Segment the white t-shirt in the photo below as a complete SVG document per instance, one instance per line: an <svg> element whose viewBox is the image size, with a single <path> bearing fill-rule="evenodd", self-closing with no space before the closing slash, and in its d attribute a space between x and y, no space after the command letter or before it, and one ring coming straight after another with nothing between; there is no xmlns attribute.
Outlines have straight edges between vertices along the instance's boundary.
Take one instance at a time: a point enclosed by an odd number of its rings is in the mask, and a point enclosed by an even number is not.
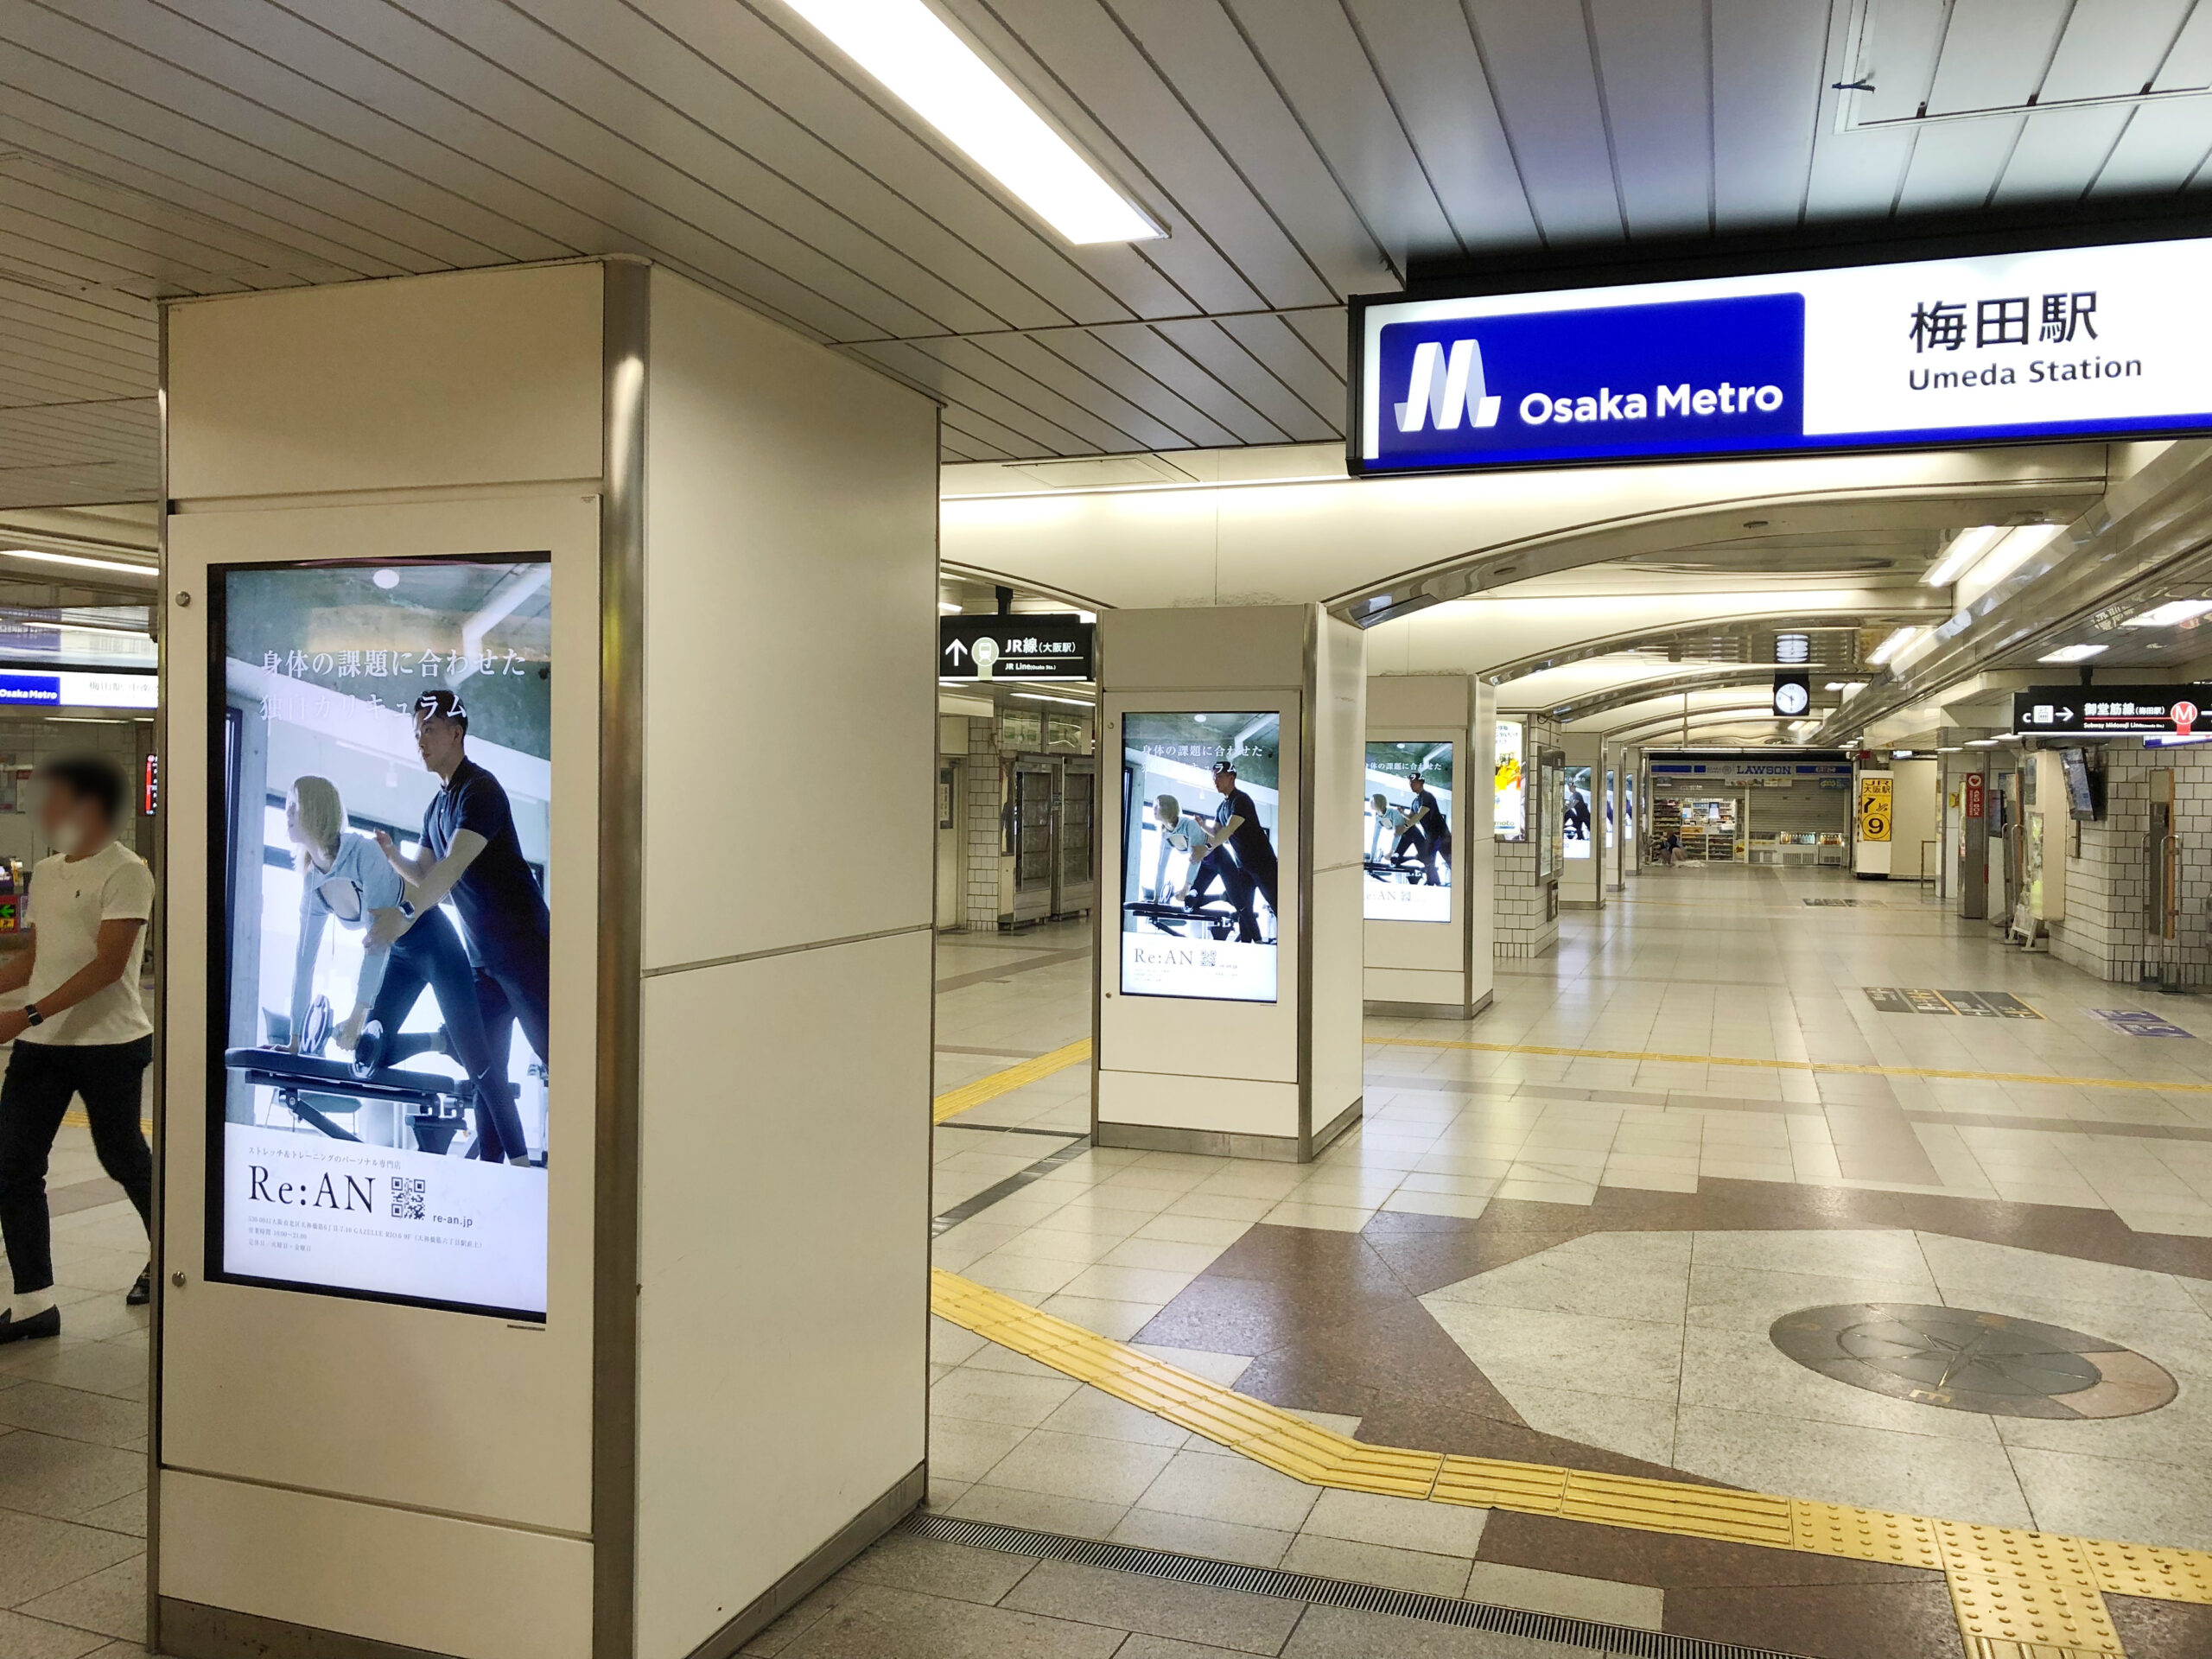
<svg viewBox="0 0 2212 1659"><path fill-rule="evenodd" d="M29 889L35 954L26 1001L35 1005L94 961L100 924L110 919L150 919L155 897L155 880L145 861L112 840L97 854L73 861L57 854L35 865ZM75 1046L122 1044L151 1034L152 1027L141 996L136 952L119 979L83 1001L24 1030L18 1040Z"/></svg>

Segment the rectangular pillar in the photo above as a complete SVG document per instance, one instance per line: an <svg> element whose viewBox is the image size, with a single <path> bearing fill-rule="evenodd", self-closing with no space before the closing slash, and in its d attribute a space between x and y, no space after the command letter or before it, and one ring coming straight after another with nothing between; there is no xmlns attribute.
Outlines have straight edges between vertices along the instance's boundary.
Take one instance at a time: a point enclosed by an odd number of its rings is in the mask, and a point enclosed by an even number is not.
<svg viewBox="0 0 2212 1659"><path fill-rule="evenodd" d="M1365 682L1363 637L1313 605L1103 613L1100 622L1101 767L1118 767L1119 789L1104 791L1094 1046L1094 1128L1099 1143L1306 1161L1358 1118L1362 1091L1362 787Z"/></svg>
<svg viewBox="0 0 2212 1659"><path fill-rule="evenodd" d="M1365 995L1369 1012L1469 1019L1491 1003L1493 984L1490 941L1493 721L1481 712L1495 693L1464 675L1394 675L1370 678L1367 690L1365 879ZM1418 843L1421 826L1399 827L1415 803L1410 783L1416 772L1448 820L1451 856L1434 861L1449 885L1432 883Z"/></svg>
<svg viewBox="0 0 2212 1659"><path fill-rule="evenodd" d="M165 313L164 867L149 1586L155 1648L190 1659L269 1654L481 1659L720 1659L912 1504L922 1491L926 1345L936 416L927 400L661 269L596 260L181 302ZM865 785L865 807L793 828L776 795L794 732ZM380 1057L351 1027L376 968ZM339 1029L295 1019L295 969ZM884 824L915 827L905 852L882 844ZM791 880L794 858L836 879Z"/></svg>
<svg viewBox="0 0 2212 1659"><path fill-rule="evenodd" d="M1560 811L1562 836L1562 858L1560 868L1560 903L1570 908L1602 908L1605 887L1602 855L1605 825L1603 796L1605 752L1601 735L1565 735L1560 741L1565 760Z"/></svg>

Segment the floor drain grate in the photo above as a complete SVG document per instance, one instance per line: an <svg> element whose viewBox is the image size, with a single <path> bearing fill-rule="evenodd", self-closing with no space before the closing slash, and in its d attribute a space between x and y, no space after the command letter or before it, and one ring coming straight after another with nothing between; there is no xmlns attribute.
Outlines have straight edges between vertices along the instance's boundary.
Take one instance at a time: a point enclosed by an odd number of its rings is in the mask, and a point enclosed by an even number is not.
<svg viewBox="0 0 2212 1659"><path fill-rule="evenodd" d="M910 1516L901 1529L912 1535L1042 1560L1063 1560L1150 1577L1338 1608L1378 1612L1579 1648L1621 1659L1799 1659L1774 1650L1543 1613L1021 1529L936 1514Z"/></svg>

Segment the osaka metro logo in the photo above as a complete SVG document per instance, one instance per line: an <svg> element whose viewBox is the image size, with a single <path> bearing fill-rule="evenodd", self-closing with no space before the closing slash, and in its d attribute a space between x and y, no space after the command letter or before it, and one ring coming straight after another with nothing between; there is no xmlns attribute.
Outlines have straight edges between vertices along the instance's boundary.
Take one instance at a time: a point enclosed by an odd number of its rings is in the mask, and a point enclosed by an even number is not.
<svg viewBox="0 0 2212 1659"><path fill-rule="evenodd" d="M1394 406L1397 429L1401 434L1418 432L1431 422L1437 431L1459 429L1464 418L1473 428L1491 428L1498 423L1501 399L1488 393L1479 343L1471 338L1452 341L1447 357L1442 342L1424 340L1416 345L1411 364L1406 401Z"/></svg>

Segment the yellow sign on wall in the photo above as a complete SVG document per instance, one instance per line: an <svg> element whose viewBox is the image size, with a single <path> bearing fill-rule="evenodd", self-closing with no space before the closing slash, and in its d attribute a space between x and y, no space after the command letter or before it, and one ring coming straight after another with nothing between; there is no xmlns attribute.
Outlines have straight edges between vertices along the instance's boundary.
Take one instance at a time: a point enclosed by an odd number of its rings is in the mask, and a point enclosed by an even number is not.
<svg viewBox="0 0 2212 1659"><path fill-rule="evenodd" d="M1862 841L1887 842L1891 837L1893 779L1887 776L1862 776L1859 781L1858 834Z"/></svg>

